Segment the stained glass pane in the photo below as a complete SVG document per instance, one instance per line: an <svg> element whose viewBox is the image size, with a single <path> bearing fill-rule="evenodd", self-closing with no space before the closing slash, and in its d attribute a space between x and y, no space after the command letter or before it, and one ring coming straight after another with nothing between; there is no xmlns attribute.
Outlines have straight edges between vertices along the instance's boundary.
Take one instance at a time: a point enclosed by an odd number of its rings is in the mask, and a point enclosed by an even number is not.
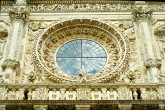
<svg viewBox="0 0 165 110"><path fill-rule="evenodd" d="M69 42L68 42L61 47L58 51L56 57L57 63L60 68L66 73L74 76L78 76L79 71L81 70L90 75L93 74L94 74L101 70L104 66L105 65L107 56L105 51L102 46L101 46L97 43L93 41L89 40L81 39L77 40L73 40Z"/></svg>

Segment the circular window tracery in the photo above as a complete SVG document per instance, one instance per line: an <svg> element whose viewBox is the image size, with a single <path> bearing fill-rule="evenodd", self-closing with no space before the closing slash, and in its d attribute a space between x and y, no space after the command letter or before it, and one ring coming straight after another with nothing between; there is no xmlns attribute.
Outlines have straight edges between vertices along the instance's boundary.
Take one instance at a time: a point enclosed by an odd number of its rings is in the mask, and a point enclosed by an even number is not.
<svg viewBox="0 0 165 110"><path fill-rule="evenodd" d="M39 69L42 72L47 75L47 78L54 82L58 83L65 82L71 83L75 83L79 82L80 78L72 75L67 74L58 67L58 64L56 58L57 54L56 54L61 46L65 43L69 41L83 39L89 39L89 41L94 41L99 43L105 49L107 57L106 58L106 64L103 69L102 69L96 73L98 74L87 75L86 80L86 82L107 82L115 77L120 72L123 67L124 69L128 60L128 49L125 38L113 27L108 24L106 24L96 20L86 19L73 19L75 20L70 20L58 23L55 24L46 30L43 34L36 38L36 41L34 45L34 52L33 57L36 64ZM72 57L76 55L71 54ZM86 56L90 56L87 53ZM80 56L78 53L77 55ZM88 49L85 50L88 51Z"/></svg>
<svg viewBox="0 0 165 110"><path fill-rule="evenodd" d="M63 45L62 46L58 51L56 56L56 60L59 67L66 73L70 75L77 76L79 75L79 71L81 70L90 75L94 74L101 70L104 66L105 65L107 56L105 51L102 46L95 42L90 40L83 39L79 39L77 40L73 40L68 42Z"/></svg>

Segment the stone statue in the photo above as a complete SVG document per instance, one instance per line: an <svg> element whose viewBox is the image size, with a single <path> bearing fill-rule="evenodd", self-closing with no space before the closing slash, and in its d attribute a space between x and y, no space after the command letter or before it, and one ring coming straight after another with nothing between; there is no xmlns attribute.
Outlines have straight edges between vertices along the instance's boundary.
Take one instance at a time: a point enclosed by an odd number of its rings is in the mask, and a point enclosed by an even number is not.
<svg viewBox="0 0 165 110"><path fill-rule="evenodd" d="M80 83L86 83L87 81L87 76L86 78L87 75L88 74L83 71L81 69L78 74L79 74L80 78Z"/></svg>

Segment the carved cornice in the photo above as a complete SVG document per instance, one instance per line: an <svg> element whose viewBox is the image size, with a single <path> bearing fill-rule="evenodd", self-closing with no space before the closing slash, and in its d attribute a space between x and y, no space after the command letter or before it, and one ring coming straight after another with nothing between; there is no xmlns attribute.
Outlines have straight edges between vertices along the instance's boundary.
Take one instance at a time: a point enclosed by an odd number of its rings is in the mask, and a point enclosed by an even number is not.
<svg viewBox="0 0 165 110"><path fill-rule="evenodd" d="M127 3L131 4L129 3L133 4L136 2L134 1L115 1L111 0L113 1L109 0L28 0L27 3L30 4L53 4L51 3L56 4L56 3L59 4L69 4L67 3L73 4L82 3L80 4L91 3L98 4L107 3L112 4L113 3L117 4L122 3L129 4Z"/></svg>
<svg viewBox="0 0 165 110"><path fill-rule="evenodd" d="M145 62L145 66L148 67L160 67L161 65L161 60L159 59L147 59Z"/></svg>
<svg viewBox="0 0 165 110"><path fill-rule="evenodd" d="M140 6L142 7L134 7L132 14L133 12L133 19L136 21L146 21L151 20L152 17L151 16L152 12L153 14L153 9L149 7L144 7Z"/></svg>
<svg viewBox="0 0 165 110"><path fill-rule="evenodd" d="M9 15L11 19L12 20L16 20L17 19L25 21L29 20L28 19L29 14L28 9L27 7L15 6L9 10Z"/></svg>
<svg viewBox="0 0 165 110"><path fill-rule="evenodd" d="M53 104L60 105L71 105L75 104L73 105L78 105L82 104L83 105L87 105L91 104L92 105L96 104L98 105L107 104L105 105L114 104L122 104L120 105L125 104L123 105L130 104L164 104L165 102L165 100L1 100L0 103L1 105L5 104L3 105L10 104L27 104L42 105L50 105L48 104L53 105Z"/></svg>

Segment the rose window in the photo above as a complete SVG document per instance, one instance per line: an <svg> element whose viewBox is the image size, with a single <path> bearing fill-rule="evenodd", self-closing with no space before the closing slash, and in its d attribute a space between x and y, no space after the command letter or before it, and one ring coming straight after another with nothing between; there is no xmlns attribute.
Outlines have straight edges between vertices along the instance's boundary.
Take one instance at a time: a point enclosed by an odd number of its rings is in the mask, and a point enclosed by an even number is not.
<svg viewBox="0 0 165 110"><path fill-rule="evenodd" d="M75 83L79 82L80 78L79 76L79 72L82 71L87 74L86 78L87 82L91 83L100 82L107 82L112 80L117 75L121 73L122 68L125 68L127 62L129 57L128 50L125 38L112 26L108 24L96 20L86 19L75 19L53 24L39 36L36 38L33 50L34 50L33 58L36 65L40 71L46 75L48 79L56 83L66 82L69 83Z"/></svg>
<svg viewBox="0 0 165 110"><path fill-rule="evenodd" d="M103 68L106 62L106 58L107 56L105 51L102 46L95 42L91 40L80 39L78 40L73 40L68 42L63 45L62 46L58 51L56 56L56 60L59 67L66 73L74 76L78 76L79 71L81 70L88 74L88 75L97 73L99 71Z"/></svg>

